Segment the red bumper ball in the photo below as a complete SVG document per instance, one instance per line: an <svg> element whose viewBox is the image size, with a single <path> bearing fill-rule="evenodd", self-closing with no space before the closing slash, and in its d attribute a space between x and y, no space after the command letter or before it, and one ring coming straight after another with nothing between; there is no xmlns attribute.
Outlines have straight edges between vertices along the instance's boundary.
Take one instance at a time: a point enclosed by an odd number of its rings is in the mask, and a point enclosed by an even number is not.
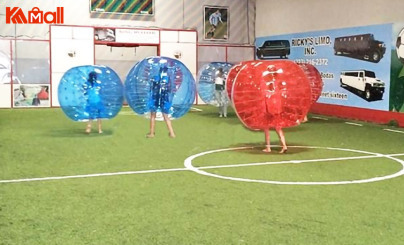
<svg viewBox="0 0 404 245"><path fill-rule="evenodd" d="M228 73L226 80L226 91L229 98L231 101L231 92L234 81L235 78L245 62L241 62L241 63L235 65L231 67Z"/></svg>
<svg viewBox="0 0 404 245"><path fill-rule="evenodd" d="M321 94L323 87L323 81L319 72L313 65L309 64L299 64L299 65L303 70L308 78L310 82L312 96L311 99L311 104L314 104L319 98Z"/></svg>
<svg viewBox="0 0 404 245"><path fill-rule="evenodd" d="M233 83L232 94L232 99L235 110L239 118L246 127L253 130L261 130L280 127L290 127L299 125L307 113L311 104L311 89L309 80L303 70L295 63L291 61L251 61L244 63Z"/></svg>

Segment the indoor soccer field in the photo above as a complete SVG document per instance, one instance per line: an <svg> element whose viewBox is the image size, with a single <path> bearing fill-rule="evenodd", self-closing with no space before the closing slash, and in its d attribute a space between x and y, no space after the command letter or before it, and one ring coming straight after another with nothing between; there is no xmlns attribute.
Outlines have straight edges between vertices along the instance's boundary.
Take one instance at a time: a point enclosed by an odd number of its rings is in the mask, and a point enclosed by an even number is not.
<svg viewBox="0 0 404 245"><path fill-rule="evenodd" d="M228 118L218 118L217 108L209 106L196 106L183 117L172 121L177 137L170 138L164 122L157 122L155 138L147 138L149 123L147 119L135 115L130 108L124 107L117 117L103 122L103 134L98 134L95 129L90 135L85 134L85 124L68 119L60 108L0 110L0 245L29 244L201 244L346 245L399 245L404 241L404 129L395 127L310 114L308 122L296 127L284 129L289 152L279 155L278 136L271 131L272 153L264 153L264 132L246 130L233 111Z"/></svg>

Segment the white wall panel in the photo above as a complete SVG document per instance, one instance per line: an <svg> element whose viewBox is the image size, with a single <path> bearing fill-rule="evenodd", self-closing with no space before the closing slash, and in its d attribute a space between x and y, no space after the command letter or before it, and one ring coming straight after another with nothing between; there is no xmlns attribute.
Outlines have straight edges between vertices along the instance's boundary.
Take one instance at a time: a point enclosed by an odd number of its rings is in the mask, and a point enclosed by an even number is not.
<svg viewBox="0 0 404 245"><path fill-rule="evenodd" d="M26 13L34 7L38 7L43 11L55 11L57 7L64 7L64 25L124 27L133 27L175 29L186 29L197 30L199 41L209 43L211 42L203 40L203 7L207 5L212 6L224 6L229 8L229 43L238 44L250 44L254 41L255 15L255 0L207 0L193 1L189 0L185 1L173 0L154 0L155 4L155 12L154 16L136 16L116 14L102 17L95 17L90 14L90 0L76 0L72 1L50 0L37 0L33 1L11 0L1 0L0 15L5 18L5 9L3 6L14 7L20 7ZM48 39L49 29L49 25L45 24L20 24L16 25L12 24L5 24L5 21L0 21L0 35L7 36L23 36L38 39ZM274 5L280 5L278 1ZM284 16L280 19L285 19Z"/></svg>
<svg viewBox="0 0 404 245"><path fill-rule="evenodd" d="M71 39L73 36L73 27L69 26L52 26L51 29L51 36L52 40L55 39Z"/></svg>
<svg viewBox="0 0 404 245"><path fill-rule="evenodd" d="M0 108L11 108L11 86L10 82L11 82L10 76L11 70L11 55L10 57L11 42L8 40L0 40Z"/></svg>
<svg viewBox="0 0 404 245"><path fill-rule="evenodd" d="M241 61L252 60L256 59L255 58L255 55L254 50L255 52L255 47L228 47L227 50L227 62L232 63L237 63Z"/></svg>
<svg viewBox="0 0 404 245"><path fill-rule="evenodd" d="M197 41L197 34L196 32L184 31L180 31L179 34L179 42L184 43L196 43Z"/></svg>
<svg viewBox="0 0 404 245"><path fill-rule="evenodd" d="M73 67L84 65L94 65L94 35L93 28L85 27L58 27L55 30L53 26L51 32L51 57L52 79L52 106L59 106L57 95L58 87L61 78L66 71ZM67 37L65 38L54 38L53 31L54 29L57 33L56 37ZM67 28L64 30L60 28Z"/></svg>
<svg viewBox="0 0 404 245"><path fill-rule="evenodd" d="M363 26L404 21L403 8L404 10L404 1L402 0L340 0L329 0L325 1L315 0L287 0L283 1L273 0L256 0L256 21L255 28L257 37L272 35L304 32L321 30L336 29L348 27Z"/></svg>
<svg viewBox="0 0 404 245"><path fill-rule="evenodd" d="M178 35L178 31L161 31L160 34L160 42L163 43L171 42L171 43L175 42L175 43L179 41L178 39L179 33Z"/></svg>
<svg viewBox="0 0 404 245"><path fill-rule="evenodd" d="M182 62L190 71L196 81L196 66L197 62L196 57L196 43L161 43L160 48L160 55L172 58L176 58L175 55L178 54L182 54L180 55L182 56L177 59Z"/></svg>
<svg viewBox="0 0 404 245"><path fill-rule="evenodd" d="M75 39L80 39L87 40L91 39L91 41L94 37L94 28L92 27L73 27L72 34L72 38Z"/></svg>
<svg viewBox="0 0 404 245"><path fill-rule="evenodd" d="M175 58L175 53L176 55L179 51L181 53L181 57L179 59L190 71L191 73L195 74L196 72L196 44L186 43L162 43L160 47L160 52L161 56L167 56L165 57Z"/></svg>
<svg viewBox="0 0 404 245"><path fill-rule="evenodd" d="M0 84L0 108L11 108L11 84Z"/></svg>

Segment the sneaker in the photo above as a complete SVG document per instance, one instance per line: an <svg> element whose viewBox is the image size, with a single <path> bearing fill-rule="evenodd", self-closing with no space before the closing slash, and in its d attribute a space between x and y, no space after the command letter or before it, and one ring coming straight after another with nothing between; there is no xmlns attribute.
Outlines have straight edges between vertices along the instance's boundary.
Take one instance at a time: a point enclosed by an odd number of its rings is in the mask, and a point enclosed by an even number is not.
<svg viewBox="0 0 404 245"><path fill-rule="evenodd" d="M223 117L221 114L219 116L220 118Z"/></svg>

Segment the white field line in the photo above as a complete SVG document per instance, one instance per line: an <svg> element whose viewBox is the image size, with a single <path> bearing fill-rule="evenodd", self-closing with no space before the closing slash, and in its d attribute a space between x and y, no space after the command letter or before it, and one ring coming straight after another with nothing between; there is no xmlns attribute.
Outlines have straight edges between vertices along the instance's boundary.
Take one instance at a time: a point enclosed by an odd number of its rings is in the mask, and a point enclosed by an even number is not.
<svg viewBox="0 0 404 245"><path fill-rule="evenodd" d="M51 177L31 178L22 179L4 180L0 180L0 183L6 183L25 182L39 181L52 180L58 180L67 179L82 178L99 177L106 176L127 175L138 174L151 173L166 172L181 171L188 170L185 168L175 168L173 169L168 169L146 170L133 171L119 172L106 173L86 174L82 175L60 176Z"/></svg>
<svg viewBox="0 0 404 245"><path fill-rule="evenodd" d="M285 185L335 185L352 184L369 183L379 181L386 180L398 177L404 175L404 160L402 160L395 158L391 155L387 155L379 153L369 152L358 150L339 148L324 147L308 146L289 146L296 148L324 149L331 150L354 152L358 153L369 154L376 157L384 157L400 163L402 166L401 170L392 174L383 176L379 176L366 179L347 180L333 181L314 181L306 182L286 181L268 180L252 179L219 175L211 172L207 172L198 167L192 166L192 160L199 157L204 155L226 151L240 150L245 149L252 148L250 147L244 147L221 149L198 153L198 154L188 157L184 162L185 167L199 174L203 175L222 179L226 180L246 182L253 183L274 184ZM303 161L292 161L291 162L300 163ZM314 161L319 161L319 159L315 159ZM401 154L393 154L396 155L403 155Z"/></svg>
<svg viewBox="0 0 404 245"><path fill-rule="evenodd" d="M132 111L122 111L117 114L119 115L137 115Z"/></svg>
<svg viewBox="0 0 404 245"><path fill-rule="evenodd" d="M239 164L228 165L210 166L206 167L197 167L200 169L210 169L221 168L238 167L257 166L266 165L287 164L295 164L302 163L317 162L336 161L351 160L362 159L375 158L384 157L384 155L374 155L370 156L366 156L350 157L330 158L319 159L305 160L292 160L286 161L270 162L252 163L240 164L243 166L239 166Z"/></svg>
<svg viewBox="0 0 404 245"><path fill-rule="evenodd" d="M35 181L60 180L69 179L83 178L100 177L107 176L130 175L136 174L159 173L163 172L186 171L191 171L187 168L173 168L171 169L142 170L136 171L115 172L107 173L84 174L82 175L58 176L48 177L32 178L18 179L4 180L0 180L0 184L3 183L32 182ZM404 153L399 153L395 154L385 155L382 154L367 156L350 157L332 158L315 159L303 160L295 160L274 162L254 163L237 164L229 165L208 166L204 167L198 167L198 169L213 169L235 167L244 167L265 165L282 164L292 163L293 164L313 162L334 161L353 160L358 159L377 158L389 156L404 156Z"/></svg>
<svg viewBox="0 0 404 245"><path fill-rule="evenodd" d="M201 112L199 111L204 111L202 109L194 108L196 107L191 107L191 110Z"/></svg>
<svg viewBox="0 0 404 245"><path fill-rule="evenodd" d="M310 118L312 118L322 120L328 120L328 118L318 117L319 116L314 116Z"/></svg>
<svg viewBox="0 0 404 245"><path fill-rule="evenodd" d="M400 133L404 133L404 131L396 130L388 129L384 129L382 130L393 132Z"/></svg>
<svg viewBox="0 0 404 245"><path fill-rule="evenodd" d="M364 125L356 123L348 122L344 122L347 124L357 126L362 126Z"/></svg>

